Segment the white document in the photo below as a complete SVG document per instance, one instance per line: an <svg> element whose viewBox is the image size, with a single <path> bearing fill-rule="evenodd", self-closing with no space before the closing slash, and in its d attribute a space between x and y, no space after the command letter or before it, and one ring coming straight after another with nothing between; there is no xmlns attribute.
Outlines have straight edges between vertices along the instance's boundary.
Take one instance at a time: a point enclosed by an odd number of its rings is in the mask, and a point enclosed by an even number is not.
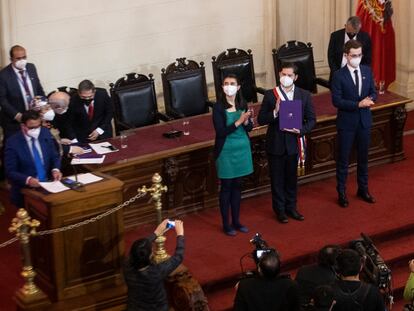
<svg viewBox="0 0 414 311"><path fill-rule="evenodd" d="M91 173L86 173L84 174L78 174L77 177L77 181L83 184L87 184L99 181L103 179L104 178L95 175ZM66 177L72 180L76 181L76 179L74 175L72 176Z"/></svg>
<svg viewBox="0 0 414 311"><path fill-rule="evenodd" d="M51 182L39 182L40 186L46 190L51 193L57 193L69 190L69 188L64 185L59 181L55 181Z"/></svg>
<svg viewBox="0 0 414 311"><path fill-rule="evenodd" d="M111 143L107 142L104 142L100 143L91 143L89 144L94 151L98 154L105 154L118 151L119 150L114 147L113 147Z"/></svg>
<svg viewBox="0 0 414 311"><path fill-rule="evenodd" d="M87 157L83 158L79 157L80 158L74 158L71 160L71 164L73 165L84 164L101 164L104 162L105 156L101 156L99 157Z"/></svg>

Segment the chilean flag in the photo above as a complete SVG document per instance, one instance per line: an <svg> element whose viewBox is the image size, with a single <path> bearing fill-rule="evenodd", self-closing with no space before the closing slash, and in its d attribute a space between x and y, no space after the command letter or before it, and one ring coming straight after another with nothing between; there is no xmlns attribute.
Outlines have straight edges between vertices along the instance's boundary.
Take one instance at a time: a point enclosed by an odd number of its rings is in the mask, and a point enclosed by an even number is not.
<svg viewBox="0 0 414 311"><path fill-rule="evenodd" d="M393 12L391 0L359 0L358 3L356 14L361 19L362 29L370 35L372 43L372 68L375 80L377 84L381 81L385 81L385 88L395 80L396 76L396 62L395 39L395 34L392 23L391 17Z"/></svg>

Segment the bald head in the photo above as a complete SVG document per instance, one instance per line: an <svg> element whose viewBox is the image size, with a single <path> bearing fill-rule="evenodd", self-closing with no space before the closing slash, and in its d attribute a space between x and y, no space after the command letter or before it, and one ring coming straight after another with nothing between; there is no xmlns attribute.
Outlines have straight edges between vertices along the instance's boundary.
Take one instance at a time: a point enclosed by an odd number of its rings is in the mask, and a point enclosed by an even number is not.
<svg viewBox="0 0 414 311"><path fill-rule="evenodd" d="M63 114L67 109L70 101L70 97L67 93L58 91L53 93L49 96L48 101L52 109L58 114Z"/></svg>

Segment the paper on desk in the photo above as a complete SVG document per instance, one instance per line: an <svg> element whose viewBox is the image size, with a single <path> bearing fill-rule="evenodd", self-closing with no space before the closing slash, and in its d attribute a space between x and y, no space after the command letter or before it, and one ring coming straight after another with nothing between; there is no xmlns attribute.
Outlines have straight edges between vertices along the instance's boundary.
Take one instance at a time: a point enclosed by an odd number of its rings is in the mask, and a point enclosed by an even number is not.
<svg viewBox="0 0 414 311"><path fill-rule="evenodd" d="M94 157L87 157L81 158L83 157L77 157L72 159L71 162L72 165L85 164L100 164L104 162L105 156L106 155L97 155Z"/></svg>
<svg viewBox="0 0 414 311"><path fill-rule="evenodd" d="M103 142L101 143L91 143L89 144L92 149L98 154L105 154L118 151L119 150L112 150L107 147L112 146L111 143L107 142Z"/></svg>
<svg viewBox="0 0 414 311"><path fill-rule="evenodd" d="M77 177L77 181L83 184L87 184L99 181L103 179L104 178L95 175L91 173L86 173L84 174L78 174ZM72 176L66 177L72 180L76 181L76 179L74 175Z"/></svg>
<svg viewBox="0 0 414 311"><path fill-rule="evenodd" d="M59 181L55 181L51 182L39 182L40 186L46 190L51 193L57 193L69 190L69 188L64 185Z"/></svg>

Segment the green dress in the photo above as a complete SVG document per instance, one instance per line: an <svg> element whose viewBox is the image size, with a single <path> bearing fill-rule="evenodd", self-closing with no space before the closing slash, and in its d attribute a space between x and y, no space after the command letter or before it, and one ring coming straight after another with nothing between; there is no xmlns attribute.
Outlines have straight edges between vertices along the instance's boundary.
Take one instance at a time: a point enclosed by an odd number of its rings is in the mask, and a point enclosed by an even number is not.
<svg viewBox="0 0 414 311"><path fill-rule="evenodd" d="M217 174L220 179L228 179L235 178L251 174L253 171L253 165L252 156L249 138L243 126L239 126L236 130L227 136L224 145L216 162ZM237 111L231 112L225 111L226 115L226 125L229 126L238 120L241 115L242 111Z"/></svg>

